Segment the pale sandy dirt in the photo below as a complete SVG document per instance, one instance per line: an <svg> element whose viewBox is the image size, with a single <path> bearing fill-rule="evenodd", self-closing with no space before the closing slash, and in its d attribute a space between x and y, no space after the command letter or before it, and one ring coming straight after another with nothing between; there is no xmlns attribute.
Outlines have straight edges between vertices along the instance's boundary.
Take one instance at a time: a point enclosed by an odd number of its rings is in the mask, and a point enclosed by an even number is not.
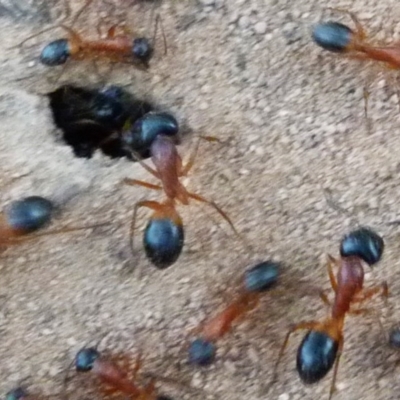
<svg viewBox="0 0 400 400"><path fill-rule="evenodd" d="M227 225L210 210L194 206L181 208L188 240L177 263L164 272L154 269L145 258L139 241L135 262L143 270L143 279L124 273L131 258L128 242L129 225L133 204L141 199L159 199L157 192L119 185L124 176L153 181L141 167L123 159L112 160L98 153L91 160L75 158L52 123L45 92L57 88L50 79L60 73L40 65L37 60L42 44L64 34L61 30L44 33L21 49L8 49L33 33L61 21L63 9L19 0L21 10L5 10L13 1L0 1L1 29L0 78L1 158L2 205L25 195L43 195L53 199L62 207L52 227L113 221L111 225L91 231L48 237L6 250L1 259L0 292L0 392L4 393L26 377L29 389L43 398L50 394L64 395L63 382L68 365L79 347L107 335L100 348L135 353L140 348L145 356L144 371L162 375L203 390L197 393L183 386L159 383L160 390L179 399L327 399L331 375L312 387L304 387L295 370L295 355L302 333L294 337L282 362L279 380L268 393L266 389L281 342L289 323L323 317L327 312L319 300L317 288L329 287L323 257L328 252L337 255L340 237L355 225L351 218L328 207L323 189L331 190L333 198L359 222L376 228L386 238L385 260L365 279L368 285L387 278L392 294L387 309L378 300L374 303L387 330L400 320L399 226L387 224L400 218L399 112L391 75L373 66L336 58L318 48L310 41L309 26L330 13L321 8L327 6L349 7L359 15L374 39L400 39L400 6L397 0L320 2L303 0L227 0L182 2L165 0L159 9L170 48L164 57L160 40L149 74L127 66L117 66L107 75L107 65L100 63L101 77L90 63L70 63L58 83L92 85L104 83L128 84L128 89L172 111L195 132L186 137L180 151L187 156L198 132L219 137L225 144L203 144L191 177L185 181L189 188L219 203L254 247L251 253L231 234ZM284 261L279 290L266 295L257 311L221 341L216 364L202 371L187 366L184 348L186 332L227 301L229 287L246 267L269 257ZM339 373L337 399L397 399L400 386L394 364L400 355L387 348L375 319L356 317L348 319L345 330L345 350ZM127 1L96 1L75 24L76 29L94 37L100 12L108 26L122 19L139 33L153 32L149 5L127 8ZM75 378L68 387L69 398L100 398L86 391L94 381ZM372 135L366 133L361 89L371 76L370 116L373 122ZM139 229L143 229L149 213L140 213ZM76 0L70 4L75 13L80 2ZM348 22L341 14L333 17Z"/></svg>

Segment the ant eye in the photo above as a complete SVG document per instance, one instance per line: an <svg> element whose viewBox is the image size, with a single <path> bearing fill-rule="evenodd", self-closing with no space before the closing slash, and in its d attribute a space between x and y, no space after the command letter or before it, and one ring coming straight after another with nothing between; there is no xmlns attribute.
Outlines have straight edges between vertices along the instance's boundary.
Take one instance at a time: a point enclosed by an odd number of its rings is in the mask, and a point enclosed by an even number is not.
<svg viewBox="0 0 400 400"><path fill-rule="evenodd" d="M42 197L36 196L32 196L13 202L6 211L6 218L9 225L15 230L19 230L25 232L30 232L38 229L45 225L51 218L52 212L54 208L53 204L48 200Z"/></svg>
<svg viewBox="0 0 400 400"><path fill-rule="evenodd" d="M216 349L214 344L206 340L200 338L195 340L190 344L189 351L189 363L197 365L204 366L208 365L212 363L215 357Z"/></svg>
<svg viewBox="0 0 400 400"><path fill-rule="evenodd" d="M340 246L340 253L342 257L355 256L360 257L364 261L371 266L379 262L382 256L384 248L384 242L381 236L380 236L374 231L367 228L361 228L351 232L342 239Z"/></svg>
<svg viewBox="0 0 400 400"><path fill-rule="evenodd" d="M40 62L45 65L50 66L56 66L64 64L70 56L70 52L69 43L67 39L59 39L49 43L48 45L44 47L40 56Z"/></svg>
<svg viewBox="0 0 400 400"><path fill-rule="evenodd" d="M75 358L75 366L77 371L80 372L85 372L90 371L93 367L95 361L100 357L100 353L94 348L84 348L78 352Z"/></svg>
<svg viewBox="0 0 400 400"><path fill-rule="evenodd" d="M247 291L257 291L255 292L263 291L270 288L272 286L277 282L279 265L272 261L268 261L257 264L253 267L245 272L245 278L244 276L245 283L245 287Z"/></svg>
<svg viewBox="0 0 400 400"><path fill-rule="evenodd" d="M153 49L151 44L149 40L146 38L135 38L133 42L132 51L133 55L137 58L145 63L149 61L153 53Z"/></svg>
<svg viewBox="0 0 400 400"><path fill-rule="evenodd" d="M19 400L24 398L27 397L27 393L26 392L23 388L19 387L8 392L5 397L5 400Z"/></svg>
<svg viewBox="0 0 400 400"><path fill-rule="evenodd" d="M353 31L348 27L340 23L329 21L331 22L322 23L315 26L312 32L312 38L316 44L328 51L335 52L343 52L350 43L353 35Z"/></svg>

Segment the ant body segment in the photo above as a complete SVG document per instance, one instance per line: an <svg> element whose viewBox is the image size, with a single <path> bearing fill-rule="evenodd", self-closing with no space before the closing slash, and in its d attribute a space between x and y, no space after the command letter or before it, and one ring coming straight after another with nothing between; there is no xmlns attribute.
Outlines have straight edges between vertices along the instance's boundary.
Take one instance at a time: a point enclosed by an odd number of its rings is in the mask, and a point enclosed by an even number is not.
<svg viewBox="0 0 400 400"><path fill-rule="evenodd" d="M314 42L325 50L337 53L342 53L361 60L372 60L385 63L388 68L395 69L400 69L400 45L379 46L375 46L367 42L367 36L362 25L354 13L344 10L339 10L348 14L356 26L355 31L343 24L336 22L330 21L318 24L313 28L312 35Z"/></svg>
<svg viewBox="0 0 400 400"><path fill-rule="evenodd" d="M19 386L13 389L6 393L5 398L5 400L25 400L29 398L29 394L24 388Z"/></svg>
<svg viewBox="0 0 400 400"><path fill-rule="evenodd" d="M84 59L103 58L116 62L132 63L139 67L147 69L154 50L150 40L144 37L132 39L131 35L125 34L116 35L116 26L111 27L108 31L105 39L90 40L83 37L70 28L63 25L61 27L68 32L69 38L58 39L51 42L45 46L40 55L40 62L47 66L57 66L65 64L69 58L80 60Z"/></svg>
<svg viewBox="0 0 400 400"><path fill-rule="evenodd" d="M262 294L276 283L278 278L278 264L272 261L266 261L258 264L245 272L240 292L237 298L222 310L209 320L204 322L198 327L191 332L199 336L189 344L189 363L194 365L205 366L211 364L215 358L216 350L215 342L231 330L235 322L257 307Z"/></svg>
<svg viewBox="0 0 400 400"><path fill-rule="evenodd" d="M45 198L38 196L31 196L12 202L5 211L0 214L0 247L5 247L23 242L25 240L29 240L41 236L70 232L79 230L83 230L105 225L104 223L96 224L84 227L66 227L41 233L32 233L44 227L51 219L55 207L51 201Z"/></svg>
<svg viewBox="0 0 400 400"><path fill-rule="evenodd" d="M157 136L150 146L150 154L155 170L139 159L139 162L148 172L161 181L161 186L134 179L124 179L123 183L129 185L137 185L156 190L162 190L166 196L166 200L160 202L145 200L135 204L131 227L131 247L133 252L134 247L133 242L136 217L139 208L144 207L153 210L153 214L145 229L143 241L146 255L151 262L159 269L165 269L174 263L178 258L182 250L184 242L184 232L182 220L176 209L177 202L187 206L191 199L210 205L226 220L233 230L237 234L235 227L225 212L215 203L197 194L188 191L181 182L180 178L186 176L193 166L200 142L184 166L175 144L171 137L162 134ZM205 137L202 139L212 140L212 138Z"/></svg>
<svg viewBox="0 0 400 400"><path fill-rule="evenodd" d="M291 334L298 330L308 330L298 349L297 356L297 370L302 381L307 384L313 384L320 380L334 367L329 399L331 399L335 390L335 383L344 343L343 331L346 314L360 315L367 314L370 310L366 308L351 309L353 305L360 304L380 293L385 299L388 295L388 288L386 283L366 289L364 287L364 265L367 264L371 267L381 259L384 247L382 238L372 230L365 228L360 228L347 235L342 239L340 247L341 259L336 259L329 255L327 265L330 282L335 295L333 305L322 291L320 295L321 299L331 307L331 315L322 321L306 321L293 325L288 332L281 348L274 370L273 383L276 379L278 367L289 341ZM335 265L338 269L336 278L333 271Z"/></svg>
<svg viewBox="0 0 400 400"><path fill-rule="evenodd" d="M155 379L151 379L149 383L143 387L136 386L137 375L142 365L140 354L137 358L132 373L132 377L129 376L129 361L127 357L124 357L123 361L125 365L121 368L116 361L107 358L101 355L97 348L93 347L88 347L80 350L76 355L74 362L76 371L84 373L89 371L96 375L101 382L107 386L109 390L105 390L110 393L121 392L133 399L148 400L163 400L167 399L171 400L170 398L162 395L158 396L156 393L155 383Z"/></svg>

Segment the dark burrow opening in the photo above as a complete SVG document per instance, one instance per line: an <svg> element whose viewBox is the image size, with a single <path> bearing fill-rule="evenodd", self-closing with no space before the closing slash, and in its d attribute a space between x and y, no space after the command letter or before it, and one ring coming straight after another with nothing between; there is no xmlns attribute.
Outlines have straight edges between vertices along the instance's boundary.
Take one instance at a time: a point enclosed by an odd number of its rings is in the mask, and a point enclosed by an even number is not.
<svg viewBox="0 0 400 400"><path fill-rule="evenodd" d="M90 89L69 85L65 85L47 94L55 124L63 133L62 137L66 144L71 146L75 155L79 157L91 158L97 149L112 158L125 157L134 160L138 157L147 158L150 154L150 145L159 134L163 134L174 137L178 141L178 133L179 129L178 122L172 114L160 111L157 106L147 101L139 99L119 86L107 86L97 89Z"/></svg>

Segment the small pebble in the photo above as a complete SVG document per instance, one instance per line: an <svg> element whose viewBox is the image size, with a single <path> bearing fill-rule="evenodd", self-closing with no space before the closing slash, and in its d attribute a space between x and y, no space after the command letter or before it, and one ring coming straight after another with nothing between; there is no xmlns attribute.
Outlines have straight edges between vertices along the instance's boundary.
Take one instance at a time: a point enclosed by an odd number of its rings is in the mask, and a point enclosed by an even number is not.
<svg viewBox="0 0 400 400"><path fill-rule="evenodd" d="M261 22L257 22L254 26L254 30L256 34L262 35L266 33L267 29L267 23L263 21L259 21Z"/></svg>

